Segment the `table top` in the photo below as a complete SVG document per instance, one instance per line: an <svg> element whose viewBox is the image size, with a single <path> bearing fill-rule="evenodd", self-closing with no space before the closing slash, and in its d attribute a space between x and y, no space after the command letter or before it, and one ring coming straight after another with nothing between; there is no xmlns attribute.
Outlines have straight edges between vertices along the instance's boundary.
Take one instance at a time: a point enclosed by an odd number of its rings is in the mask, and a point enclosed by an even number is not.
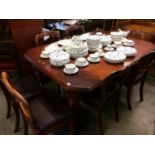
<svg viewBox="0 0 155 155"><path fill-rule="evenodd" d="M130 24L131 25L126 25L125 28L135 30L133 31L138 31L136 30L141 31L147 33L152 33L150 34L155 35L155 28L147 26L142 25Z"/></svg>
<svg viewBox="0 0 155 155"><path fill-rule="evenodd" d="M139 59L140 57L153 50L155 50L155 46L153 43L146 41L131 38L135 41L135 47L137 50L137 54L135 57L127 58L124 63L117 64L113 64L107 63L102 57L100 62L95 64L91 64L91 62L87 67L81 68L79 68L79 72L73 75L66 75L63 71L63 67L56 67L52 66L49 62L49 59L41 59L40 56L41 53L47 45L45 47L45 45L33 48L27 51L25 55L26 60L28 61L45 74L52 79L66 90L68 91L85 92L93 90L95 88L101 84L104 80L108 76L115 71L117 71L123 69L132 62ZM70 61L73 63L74 59Z"/></svg>

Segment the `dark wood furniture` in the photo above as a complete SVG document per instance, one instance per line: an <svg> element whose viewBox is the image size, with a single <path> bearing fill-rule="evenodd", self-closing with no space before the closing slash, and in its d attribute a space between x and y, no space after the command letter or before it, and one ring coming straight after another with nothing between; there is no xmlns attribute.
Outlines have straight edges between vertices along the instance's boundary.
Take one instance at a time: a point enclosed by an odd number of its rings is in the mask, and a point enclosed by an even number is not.
<svg viewBox="0 0 155 155"><path fill-rule="evenodd" d="M20 108L22 115L24 119L25 133L26 135L28 132L28 125L30 126L34 134L47 134L68 122L71 123L71 127L73 127L73 118L74 113L69 109L66 103L61 97L54 93L54 92L49 95L48 96L47 92L43 92L39 95L35 97L34 96L31 100L27 101L22 94L18 92L12 83L10 83L9 77L7 73L6 72L2 72L2 80L6 88L15 99L16 103L15 104Z"/></svg>
<svg viewBox="0 0 155 155"><path fill-rule="evenodd" d="M49 43L55 42L59 40L60 40L61 36L60 38L60 34L59 31L53 30L49 31L45 31L38 34L36 34L35 38L35 42L37 46ZM47 39L45 39L46 36Z"/></svg>
<svg viewBox="0 0 155 155"><path fill-rule="evenodd" d="M104 133L103 125L103 118L102 116L103 110L107 104L112 104L114 108L115 118L118 123L119 119L119 109L120 93L121 87L129 71L130 70L126 69L124 70L116 71L106 78L101 86L93 90L92 92L83 94L80 100L81 101L85 103L94 110L95 110L97 118L96 120L100 135Z"/></svg>
<svg viewBox="0 0 155 155"><path fill-rule="evenodd" d="M60 40L61 36L60 38L60 34L59 31L55 30L50 30L52 31L44 31L38 34L36 34L35 39L36 46L43 45L50 43L56 42L56 41ZM50 81L50 79L35 68L34 67L34 72L37 78L40 82L40 83L44 85L49 81ZM59 85L56 85L57 89L58 92L61 93L61 90ZM45 37L49 37L47 38L45 40Z"/></svg>
<svg viewBox="0 0 155 155"><path fill-rule="evenodd" d="M23 56L27 50L33 47L35 47L35 43L34 39L35 35L41 32L42 30L42 20L26 19L19 19L17 20L9 20L9 23L13 39L15 46L19 56L19 58L24 75L27 71L29 73L31 69L29 68L31 68L28 63L27 64L23 58Z"/></svg>
<svg viewBox="0 0 155 155"><path fill-rule="evenodd" d="M74 25L70 26L65 30L66 36L67 37L69 38L73 36L74 35L79 35L84 33L85 32L84 27L85 26L79 25Z"/></svg>
<svg viewBox="0 0 155 155"><path fill-rule="evenodd" d="M40 56L41 51L43 50L45 46L41 46L33 48L27 51L25 55L26 60L37 68L42 72L52 79L61 86L64 90L66 94L70 107L76 109L78 106L78 101L80 94L86 92L90 92L102 84L104 80L114 72L120 70L125 69L125 67L131 63L136 61L142 57L144 55L150 52L155 49L155 45L153 43L146 41L133 38L129 38L134 40L135 42L135 47L138 51L135 57L131 57L126 59L124 63L116 64L107 63L107 62L102 59L99 63L93 64L88 64L90 65L84 68L80 68L78 73L73 75L66 75L63 71L63 67L55 67L51 65L50 66L49 60L41 59ZM71 60L72 63L75 60Z"/></svg>
<svg viewBox="0 0 155 155"><path fill-rule="evenodd" d="M145 41L132 38L135 42L135 48L136 48L138 52L136 56L135 57L127 58L125 62L120 64L112 64L108 63L103 60L96 64L91 64L87 67L79 69L81 70L77 74L69 76L63 73L63 67L54 67L50 65L49 60L45 59L41 59L40 56L41 51L43 50L45 46L41 46L37 47L31 49L26 52L25 57L29 63L33 64L37 68L63 87L66 91L72 92L73 95L75 91L76 92L85 92L93 90L95 88L101 84L107 76L109 76L112 72L117 71L122 69L128 64L132 63L132 62L137 60L143 56L144 55L155 49L155 45L153 43ZM94 73L94 69L95 67L95 71Z"/></svg>
<svg viewBox="0 0 155 155"><path fill-rule="evenodd" d="M34 97L41 94L43 91L44 90L39 84L33 77L29 75L30 76L23 77L18 80L19 81L14 82L12 81L13 84L16 90L20 92L28 101L32 99ZM15 127L14 132L17 132L19 129L20 117L19 113L18 108L14 103L15 102L14 100L7 89L6 88L3 82L2 81L2 80L0 80L0 84L2 88L6 98L7 104L7 118L10 117L11 113L11 107L13 107L15 113L16 119ZM11 83L11 79L9 79L10 81ZM2 79L2 75L1 78Z"/></svg>
<svg viewBox="0 0 155 155"><path fill-rule="evenodd" d="M135 85L139 83L140 83L140 101L143 101L143 89L146 77L151 66L154 61L155 57L155 51L148 53L143 56L138 60L131 65L130 68L131 68L129 73L128 76L128 78L127 76L124 84L127 88L127 98L128 108L131 110L132 109L131 102L130 100L133 87Z"/></svg>
<svg viewBox="0 0 155 155"><path fill-rule="evenodd" d="M141 25L132 24L124 26L125 31L126 30L135 31L139 31L144 33L144 40L150 41L154 42L155 40L155 28L147 26Z"/></svg>

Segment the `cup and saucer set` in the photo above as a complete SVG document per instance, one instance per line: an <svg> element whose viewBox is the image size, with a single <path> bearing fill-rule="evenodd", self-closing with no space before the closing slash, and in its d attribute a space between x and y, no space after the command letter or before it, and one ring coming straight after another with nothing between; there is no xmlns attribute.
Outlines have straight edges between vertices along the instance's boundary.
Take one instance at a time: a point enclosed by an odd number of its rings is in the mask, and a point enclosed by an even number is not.
<svg viewBox="0 0 155 155"><path fill-rule="evenodd" d="M40 57L45 59L48 58L49 58L49 56L51 53L51 51L45 50L41 52Z"/></svg>
<svg viewBox="0 0 155 155"><path fill-rule="evenodd" d="M132 40L129 40L129 39L125 41L124 44L126 46L134 46L135 44L136 43Z"/></svg>
<svg viewBox="0 0 155 155"><path fill-rule="evenodd" d="M81 57L77 59L76 58L75 65L79 67L84 67L88 66L89 63L86 58L82 57Z"/></svg>
<svg viewBox="0 0 155 155"><path fill-rule="evenodd" d="M98 53L97 52L93 54L90 54L88 58L87 59L88 61L92 63L96 63L100 61L100 58Z"/></svg>
<svg viewBox="0 0 155 155"><path fill-rule="evenodd" d="M64 73L67 74L71 75L76 73L80 70L79 69L74 63L68 63L70 64L66 64L63 70Z"/></svg>

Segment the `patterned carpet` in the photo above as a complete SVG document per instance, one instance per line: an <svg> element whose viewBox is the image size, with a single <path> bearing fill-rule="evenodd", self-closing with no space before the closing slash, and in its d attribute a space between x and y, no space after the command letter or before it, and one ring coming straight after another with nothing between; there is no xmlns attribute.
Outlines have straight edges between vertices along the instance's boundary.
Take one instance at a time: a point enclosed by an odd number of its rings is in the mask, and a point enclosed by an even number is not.
<svg viewBox="0 0 155 155"><path fill-rule="evenodd" d="M149 77L148 77L144 86L144 100L143 102L139 102L139 85L135 86L132 95L132 100L133 110L129 111L126 104L126 90L127 89L123 88L121 97L122 95L120 106L120 122L116 124L113 114L113 108L109 107L107 107L104 111L103 118L103 122L105 130L105 134L108 135L153 135L154 133L155 108L155 78ZM96 127L96 123L95 125L96 120L95 113L90 109L84 105L81 105L80 109L79 110L77 124L77 129L76 134L89 135L94 135L98 133ZM15 116L13 111L9 119L4 118L6 117L6 101L0 89L0 134L3 135L12 135L16 134L18 135L23 134L23 129L22 120L20 126L20 131L16 133L13 132L15 120ZM68 132L67 127L58 131L54 133L56 134L68 134ZM31 135L31 130L30 133Z"/></svg>

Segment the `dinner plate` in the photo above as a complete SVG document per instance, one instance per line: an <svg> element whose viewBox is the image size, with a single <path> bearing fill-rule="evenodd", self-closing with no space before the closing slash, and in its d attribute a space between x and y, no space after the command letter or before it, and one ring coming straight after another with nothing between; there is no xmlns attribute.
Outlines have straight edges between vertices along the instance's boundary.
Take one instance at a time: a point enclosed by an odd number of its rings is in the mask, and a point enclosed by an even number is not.
<svg viewBox="0 0 155 155"><path fill-rule="evenodd" d="M70 46L72 44L72 40L66 39L58 41L58 45L66 46Z"/></svg>
<svg viewBox="0 0 155 155"><path fill-rule="evenodd" d="M111 63L121 63L125 61L126 57L126 55L124 53L120 52L108 52L104 53L104 60Z"/></svg>
<svg viewBox="0 0 155 155"><path fill-rule="evenodd" d="M46 45L45 50L51 51L60 50L61 50L60 46L59 48L58 45L55 45L51 44L47 46Z"/></svg>
<svg viewBox="0 0 155 155"><path fill-rule="evenodd" d="M120 52L124 53L127 57L134 56L137 54L137 50L135 48L131 47L119 47L118 46L117 51Z"/></svg>
<svg viewBox="0 0 155 155"><path fill-rule="evenodd" d="M87 60L92 63L96 63L100 61L100 58L98 57L99 58L95 61L91 60L90 56L89 58L88 56Z"/></svg>
<svg viewBox="0 0 155 155"><path fill-rule="evenodd" d="M66 75L67 74L71 75L77 73L79 70L77 66L74 71L75 72L69 73L66 69L65 67L63 70L63 71Z"/></svg>
<svg viewBox="0 0 155 155"><path fill-rule="evenodd" d="M115 49L112 47L108 48L110 47L105 47L104 50L109 51L113 51Z"/></svg>
<svg viewBox="0 0 155 155"><path fill-rule="evenodd" d="M83 65L79 64L76 60L75 63L75 65L79 67L84 67L88 66L89 62L87 60L86 63Z"/></svg>

